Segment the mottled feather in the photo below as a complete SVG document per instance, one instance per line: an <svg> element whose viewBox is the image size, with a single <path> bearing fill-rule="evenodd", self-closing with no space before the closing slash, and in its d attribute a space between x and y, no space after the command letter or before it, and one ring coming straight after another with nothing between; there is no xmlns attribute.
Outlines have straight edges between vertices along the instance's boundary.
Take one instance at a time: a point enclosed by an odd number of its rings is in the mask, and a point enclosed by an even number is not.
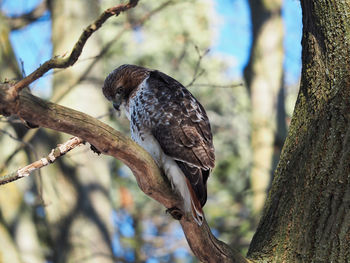
<svg viewBox="0 0 350 263"><path fill-rule="evenodd" d="M160 166L172 173L179 167L191 186L190 193L194 193L198 201L192 203L192 206L196 206L196 202L202 206L206 203L207 197L206 183L211 170L214 166L215 160L214 149L212 141L212 135L209 120L203 107L187 89L178 81L159 71L132 65L124 65L116 69L106 78L103 90L105 97L112 101L118 110L121 103L125 107L130 123L132 138L149 152ZM200 216L202 207L193 208ZM169 157L176 162L169 166L164 162L170 162ZM197 222L203 220L194 215Z"/></svg>

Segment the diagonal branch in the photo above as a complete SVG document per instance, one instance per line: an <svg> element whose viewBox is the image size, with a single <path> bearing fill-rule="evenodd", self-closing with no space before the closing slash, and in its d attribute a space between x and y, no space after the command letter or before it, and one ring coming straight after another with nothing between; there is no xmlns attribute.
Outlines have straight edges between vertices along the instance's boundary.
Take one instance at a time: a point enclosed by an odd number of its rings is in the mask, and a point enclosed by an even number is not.
<svg viewBox="0 0 350 263"><path fill-rule="evenodd" d="M100 28L107 19L114 15L117 16L122 12L124 12L131 8L135 7L139 0L130 0L130 2L126 4L122 4L109 8L102 13L97 20L96 20L85 29L80 36L80 37L74 46L69 56L65 58L63 57L55 57L47 61L37 69L25 78L21 80L11 87L8 93L9 99L14 100L22 89L26 87L34 81L41 77L47 72L52 69L57 68L66 68L73 65L77 60L81 54L84 46L89 37Z"/></svg>
<svg viewBox="0 0 350 263"><path fill-rule="evenodd" d="M98 120L86 114L49 102L43 100L29 93L25 90L19 94L15 101L8 99L7 91L9 93L10 84L0 85L0 114L9 116L15 115L27 121L36 125L71 134L80 138L95 146L100 152L114 157L120 160L130 168L134 175L141 190L149 196L165 206L166 208L179 207L180 196L172 191L169 181L164 177L152 158L144 149L130 139L114 129ZM249 261L242 256L236 251L232 249L226 244L216 239L205 220L201 227L195 223L190 214L185 214L180 221L180 222L188 242L195 255L203 262L228 262L245 263Z"/></svg>
<svg viewBox="0 0 350 263"><path fill-rule="evenodd" d="M34 8L34 9L27 13L17 16L7 17L7 21L11 30L17 30L22 28L33 22L34 22L44 15L44 14L47 10L47 1L49 0L41 0L43 1Z"/></svg>
<svg viewBox="0 0 350 263"><path fill-rule="evenodd" d="M56 68L66 68L74 64L78 59L87 40L109 17L119 14L137 5L138 0L130 0L128 4L122 4L106 10L97 20L85 29L70 54L68 58L52 58L28 76L15 84L0 84L0 114L7 116L16 116L32 124L71 134L93 145L101 153L112 156L120 160L130 168L134 175L140 188L143 192L168 208L179 207L181 200L178 194L172 191L169 181L164 177L152 158L142 147L109 126L86 114L40 99L23 89L51 69ZM205 220L201 227L194 221L190 214L185 214L180 221L187 240L194 254L203 262L229 262L244 263L250 262L226 244L216 239Z"/></svg>
<svg viewBox="0 0 350 263"><path fill-rule="evenodd" d="M73 90L76 85L85 79L94 67L99 60L107 53L115 42L126 32L130 29L134 27L141 26L151 18L155 14L159 12L165 8L170 5L175 4L174 0L169 0L161 4L157 7L147 13L138 20L131 24L130 23L126 23L121 31L111 40L103 47L99 54L94 57L92 62L88 66L85 71L81 74L79 78L72 83L68 85L62 89L61 88L57 94L56 92L50 100L57 103L66 95ZM9 156L1 166L0 164L0 175L11 160L35 135L38 129L34 130L29 130L23 139L23 143L16 148ZM45 0L41 3L46 2Z"/></svg>
<svg viewBox="0 0 350 263"><path fill-rule="evenodd" d="M71 84L55 93L51 100L51 101L55 102L59 102L69 92L74 89L75 86L86 78L91 71L97 64L96 62L103 58L115 43L121 38L123 34L129 31L130 29L141 26L145 23L155 14L156 14L168 6L175 3L174 1L170 0L163 3L154 9L150 11L140 18L132 23L125 23L121 31L114 36L100 51L93 59L82 74L81 73L80 77ZM58 72L60 71L55 71Z"/></svg>
<svg viewBox="0 0 350 263"><path fill-rule="evenodd" d="M31 173L47 165L56 161L57 159L84 142L83 140L77 137L73 137L66 142L57 146L55 149L53 149L47 157L43 158L32 163L16 171L5 176L0 177L0 185L8 183L30 175L30 173Z"/></svg>

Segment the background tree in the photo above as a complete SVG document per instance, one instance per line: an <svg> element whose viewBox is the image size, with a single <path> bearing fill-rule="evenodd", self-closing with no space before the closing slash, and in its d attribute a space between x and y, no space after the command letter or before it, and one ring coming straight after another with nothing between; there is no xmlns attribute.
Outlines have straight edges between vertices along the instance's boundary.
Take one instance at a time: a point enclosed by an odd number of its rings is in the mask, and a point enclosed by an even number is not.
<svg viewBox="0 0 350 263"><path fill-rule="evenodd" d="M247 87L250 95L252 111L251 116L252 119L251 130L252 166L251 171L251 186L253 193L253 211L259 214L262 209L265 202L267 190L270 184L274 168L273 160L275 148L275 138L277 138L277 111L283 112L283 96L279 96L283 87L283 62L284 58L283 41L284 28L281 14L282 4L282 0L270 1L261 1L249 0L251 10L253 41L250 55L250 59L245 69L245 78L247 83ZM278 99L280 98L282 107L278 108Z"/></svg>
<svg viewBox="0 0 350 263"><path fill-rule="evenodd" d="M109 192L110 186L110 178L106 159L82 150L79 154L60 160L57 165L48 167L42 177L44 206L53 249L53 262L75 262L83 259L86 262L113 262L112 235L113 230L111 217L112 209ZM95 36L86 46L81 56L82 61L77 67L62 71L55 72L53 77L52 94L53 100L58 101L63 105L67 105L93 115L106 110L106 106L93 82L80 78L89 67L90 61L86 59L97 55L100 50L101 42ZM72 48L72 39L76 39L87 24L101 12L98 1L60 1L50 1L50 8L52 27L52 37L53 55L64 55ZM68 136L47 131L46 142L42 143L44 135L39 135L41 139L42 152L49 152L52 147L68 139ZM95 66L89 73L89 77L93 79L103 74L97 62ZM85 160L84 165L80 165L81 160Z"/></svg>
<svg viewBox="0 0 350 263"><path fill-rule="evenodd" d="M44 258L43 252L40 248L40 241L38 235L37 228L33 218L35 204L34 203L32 192L35 192L34 183L34 177L24 182L15 182L14 184L4 186L0 193L0 236L2 247L0 251L1 257L0 261L7 262L21 262L25 259L29 262L42 262ZM29 163L37 158L37 152L34 148L29 139L31 135L27 133L27 129L21 124L12 119L7 122L0 123L1 130L0 143L0 174L4 174L24 163ZM20 79L22 76L22 72L16 60L15 55L10 42L10 32L14 30L18 30L43 16L47 5L43 2L30 12L17 16L9 17L4 14L0 13L0 80ZM17 137L17 141L13 140Z"/></svg>

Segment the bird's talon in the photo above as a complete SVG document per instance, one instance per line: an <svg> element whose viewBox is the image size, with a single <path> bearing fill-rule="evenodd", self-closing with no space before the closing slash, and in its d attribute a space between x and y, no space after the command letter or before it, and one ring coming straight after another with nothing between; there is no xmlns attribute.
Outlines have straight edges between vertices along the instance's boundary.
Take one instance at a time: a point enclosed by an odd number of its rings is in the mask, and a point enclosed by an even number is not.
<svg viewBox="0 0 350 263"><path fill-rule="evenodd" d="M98 155L102 154L101 153L94 145L90 144L90 148L92 151Z"/></svg>
<svg viewBox="0 0 350 263"><path fill-rule="evenodd" d="M183 215L182 211L176 207L171 207L173 208L168 208L166 211L166 213L168 213L176 220L181 220L181 219Z"/></svg>

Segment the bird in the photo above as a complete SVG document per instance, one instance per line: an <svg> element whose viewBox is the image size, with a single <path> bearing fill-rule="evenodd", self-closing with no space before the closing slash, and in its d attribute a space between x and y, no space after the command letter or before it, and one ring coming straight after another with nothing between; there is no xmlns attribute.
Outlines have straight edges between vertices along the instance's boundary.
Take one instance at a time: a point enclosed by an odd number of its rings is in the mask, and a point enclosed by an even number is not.
<svg viewBox="0 0 350 263"><path fill-rule="evenodd" d="M170 181L173 190L179 193L183 201L183 207L176 219L181 219L183 212L190 213L197 224L201 226L204 220L203 207L207 200L207 180L215 164L215 156L211 128L209 120L205 110L198 100L178 81L162 72L135 65L125 64L115 69L106 77L102 89L104 96L113 103L113 107L119 112L124 108L125 113L130 122L131 138L148 152Z"/></svg>

